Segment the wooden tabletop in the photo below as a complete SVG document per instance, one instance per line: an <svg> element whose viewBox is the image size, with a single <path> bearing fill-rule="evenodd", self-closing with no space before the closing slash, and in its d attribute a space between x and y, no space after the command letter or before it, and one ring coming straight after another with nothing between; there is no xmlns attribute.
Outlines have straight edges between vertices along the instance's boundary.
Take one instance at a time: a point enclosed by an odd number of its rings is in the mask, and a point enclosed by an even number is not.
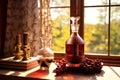
<svg viewBox="0 0 120 80"><path fill-rule="evenodd" d="M39 66L35 68L25 71L8 70L3 69L5 70L0 69L0 80L14 80L12 79L17 80L27 80L25 79L30 80L35 80L33 79L39 80L43 79L58 80L120 80L120 67L107 66L103 66L102 71L102 72L98 74L88 75L75 73L71 73L63 74L59 76L55 76L56 74L57 73L53 73L53 71L56 67L54 63L52 63L49 69L50 70L41 70Z"/></svg>

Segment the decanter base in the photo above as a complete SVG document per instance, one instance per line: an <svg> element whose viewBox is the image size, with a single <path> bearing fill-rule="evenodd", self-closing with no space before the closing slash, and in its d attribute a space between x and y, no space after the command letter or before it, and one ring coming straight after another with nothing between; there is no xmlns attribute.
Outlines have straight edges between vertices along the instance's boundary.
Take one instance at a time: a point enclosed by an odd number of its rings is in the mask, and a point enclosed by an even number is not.
<svg viewBox="0 0 120 80"><path fill-rule="evenodd" d="M80 67L80 63L75 64L69 63L67 65L68 67L72 67L75 68Z"/></svg>

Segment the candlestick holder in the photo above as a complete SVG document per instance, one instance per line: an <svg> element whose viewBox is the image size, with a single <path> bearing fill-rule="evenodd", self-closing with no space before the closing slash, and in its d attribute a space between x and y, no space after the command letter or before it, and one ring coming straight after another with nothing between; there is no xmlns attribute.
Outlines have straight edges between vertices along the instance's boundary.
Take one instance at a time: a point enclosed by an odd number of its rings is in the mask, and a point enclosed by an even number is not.
<svg viewBox="0 0 120 80"><path fill-rule="evenodd" d="M30 59L30 49L29 45L23 45L23 59L21 60L25 61Z"/></svg>
<svg viewBox="0 0 120 80"><path fill-rule="evenodd" d="M15 56L14 59L15 60L21 60L22 58L23 52L21 48L22 46L21 39L21 35L19 33L16 37L16 39L15 50L13 54Z"/></svg>
<svg viewBox="0 0 120 80"><path fill-rule="evenodd" d="M23 59L21 60L25 61L30 59L30 46L28 44L28 32L24 32L23 37Z"/></svg>

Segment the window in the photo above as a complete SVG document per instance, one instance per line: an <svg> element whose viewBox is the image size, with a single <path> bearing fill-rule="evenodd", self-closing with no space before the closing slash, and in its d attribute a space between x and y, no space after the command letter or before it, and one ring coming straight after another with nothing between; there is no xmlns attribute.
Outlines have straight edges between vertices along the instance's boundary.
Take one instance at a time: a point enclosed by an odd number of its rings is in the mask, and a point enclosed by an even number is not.
<svg viewBox="0 0 120 80"><path fill-rule="evenodd" d="M119 21L120 4L120 0L88 0L84 0L84 32L85 49L86 56L90 57L91 58L99 58L103 59L103 62L111 65L110 63L112 63L112 65L116 65L119 66L120 62L120 51L119 46L120 48L119 39L120 41L119 26L120 25L119 23L120 19Z"/></svg>
<svg viewBox="0 0 120 80"><path fill-rule="evenodd" d="M70 34L70 0L51 0L50 6L51 10L51 14L53 26L53 30L52 34L53 32L52 46L52 50L55 52L65 52L65 42L69 36Z"/></svg>
<svg viewBox="0 0 120 80"><path fill-rule="evenodd" d="M120 17L119 19L120 5L117 3L120 3L120 0L81 0L51 0L51 5L50 3L52 17L53 23L53 39L52 50L59 52L59 53L64 52L65 52L65 42L70 35L70 16L80 16L80 20L79 22L80 26L79 31L80 36L84 39L85 43L85 55L90 58L100 58L104 60L104 62L110 62L119 63L120 65L119 59L120 61L120 56L119 57L118 55L120 55L120 49L119 50L120 45L119 41L120 39L119 26ZM117 56L110 56L112 55L117 55ZM63 55L59 55L62 56L63 58Z"/></svg>
<svg viewBox="0 0 120 80"><path fill-rule="evenodd" d="M96 0L98 1L94 0L84 0L84 7L85 13L84 11L85 23L84 32L85 32L84 34L85 44L86 42L85 47L85 52L87 53L98 54L111 56L115 55L119 56L120 54L120 35L119 31L120 27L120 13L119 15L120 11L120 0Z"/></svg>
<svg viewBox="0 0 120 80"><path fill-rule="evenodd" d="M57 52L61 53L59 52L65 53L65 42L70 35L70 0L50 0L50 8L52 23L53 27L52 28L52 49L53 51L59 53ZM38 0L38 6L40 9L40 0Z"/></svg>

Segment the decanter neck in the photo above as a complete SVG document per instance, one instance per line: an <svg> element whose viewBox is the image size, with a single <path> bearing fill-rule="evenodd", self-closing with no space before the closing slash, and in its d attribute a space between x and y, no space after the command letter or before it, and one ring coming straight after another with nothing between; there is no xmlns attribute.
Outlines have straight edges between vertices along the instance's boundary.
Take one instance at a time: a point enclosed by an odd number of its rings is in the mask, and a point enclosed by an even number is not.
<svg viewBox="0 0 120 80"><path fill-rule="evenodd" d="M71 24L71 28L72 32L74 32L78 33L79 28L79 24Z"/></svg>

